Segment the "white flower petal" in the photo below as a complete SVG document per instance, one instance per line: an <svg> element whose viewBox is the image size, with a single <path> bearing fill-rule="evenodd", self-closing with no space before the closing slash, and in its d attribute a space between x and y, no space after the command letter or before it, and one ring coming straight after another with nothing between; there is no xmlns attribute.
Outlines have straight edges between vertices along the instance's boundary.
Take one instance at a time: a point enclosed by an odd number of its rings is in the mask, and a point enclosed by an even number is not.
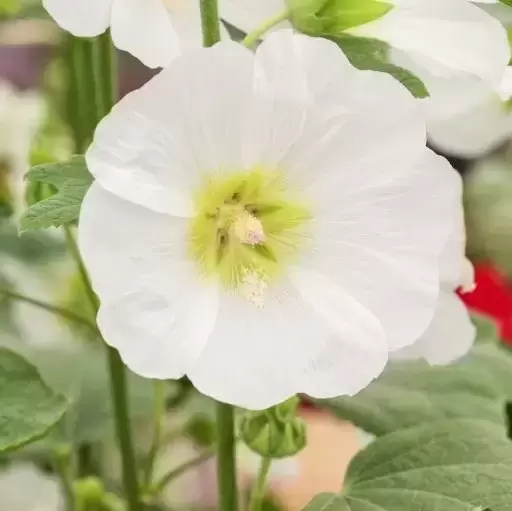
<svg viewBox="0 0 512 511"><path fill-rule="evenodd" d="M317 141L327 124L345 113L345 106L340 98L344 96L348 83L352 82L355 71L334 43L323 39L294 34L291 30L282 30L269 35L256 52L254 78L255 103L252 113L251 120L254 130L246 146L245 157L247 162L257 161L264 166L282 168L286 165L283 161L291 151L303 144L302 138Z"/></svg>
<svg viewBox="0 0 512 511"><path fill-rule="evenodd" d="M175 379L182 377L199 357L207 342L217 317L218 295L216 287L197 280L189 265L176 264L167 268L168 273L167 277L172 278L172 287L161 286L160 290L143 288L131 291L125 295L102 304L98 314L98 325L106 342L118 350L123 360L129 368L138 374L148 378Z"/></svg>
<svg viewBox="0 0 512 511"><path fill-rule="evenodd" d="M506 34L499 22L466 0L393 0L395 7L380 19L350 30L352 34L380 39L405 52L422 67L436 74L443 66L453 72L460 71L472 74L492 82L500 79L502 73L510 58L510 51Z"/></svg>
<svg viewBox="0 0 512 511"><path fill-rule="evenodd" d="M110 23L112 0L43 0L43 5L59 26L76 36L87 37L91 37L96 36L104 32L108 27Z"/></svg>
<svg viewBox="0 0 512 511"><path fill-rule="evenodd" d="M459 210L454 218L453 227L441 253L439 262L440 268L440 280L442 288L452 291L456 290L468 278L467 264L465 254L466 238L464 218L464 211L461 203Z"/></svg>
<svg viewBox="0 0 512 511"><path fill-rule="evenodd" d="M180 0L176 1L163 0L169 12L175 32L178 37L180 49L182 53L186 50L196 49L202 46L202 30L200 8L200 3ZM224 38L230 39L221 23L221 32Z"/></svg>
<svg viewBox="0 0 512 511"><path fill-rule="evenodd" d="M243 168L242 157L242 142L245 133L253 128L248 124L247 115L252 83L253 57L251 52L234 43L222 43L211 48L191 52L174 60L168 67L144 86L121 100L100 124L96 131L94 141L86 156L90 171L104 188L119 196L157 211L188 217L193 213L191 195L197 188L204 174L217 171ZM204 83L204 75L209 77L208 84Z"/></svg>
<svg viewBox="0 0 512 511"><path fill-rule="evenodd" d="M325 39L308 37L283 30L269 35L256 53L255 72L256 91L259 96L275 98L271 109L265 111L265 105L259 105L258 134L253 137L253 151L264 158L264 163L274 165L288 172L309 191L312 181L326 181L330 174L340 175L340 161L354 169L349 176L364 181L373 177L361 174L363 164L368 157L380 161L387 155L395 160L399 150L402 160L414 160L424 147L426 138L425 124L421 114L421 107L402 85L387 74L370 71L362 72L353 67L335 44ZM380 168L372 167L379 176Z"/></svg>
<svg viewBox="0 0 512 511"><path fill-rule="evenodd" d="M290 273L291 281L305 302L311 305L316 314L327 322L335 331L325 344L318 343L318 353L308 364L304 372L300 373L300 382L303 392L315 397L333 397L341 395L354 395L365 387L383 371L387 361L387 345L384 331L376 317L345 291L320 273L303 268L295 267Z"/></svg>
<svg viewBox="0 0 512 511"><path fill-rule="evenodd" d="M168 278L165 264L183 264L187 262L185 242L186 223L184 219L164 215L120 199L101 188L98 184L94 183L86 195L82 205L79 224L79 246L89 272L94 289L102 299L108 300L112 297L123 295L134 286L134 281L145 281L162 270L163 275L157 279L157 284L165 285Z"/></svg>
<svg viewBox="0 0 512 511"><path fill-rule="evenodd" d="M219 0L219 11L222 18L230 24L244 32L248 33L285 10L286 5L284 0ZM288 28L291 26L289 22L282 22L273 29Z"/></svg>
<svg viewBox="0 0 512 511"><path fill-rule="evenodd" d="M324 285L324 281L298 271L295 280L304 298L286 281L269 289L262 309L256 308L253 304L234 295L225 294L221 301L217 323L208 343L197 363L187 375L200 391L219 400L251 409L262 409L278 403L298 392L306 392L311 395L321 397L355 393L369 383L383 368L387 359L387 349L379 323L354 300L340 289ZM327 310L322 309L328 299L336 299ZM339 317L334 322L335 308Z"/></svg>
<svg viewBox="0 0 512 511"><path fill-rule="evenodd" d="M201 279L194 264L186 260L184 252L184 221L137 206L116 197L94 183L83 202L80 221L79 244L94 287L102 301L98 319L98 325L107 342L118 350L126 364L137 373L149 378L177 378L182 376L199 355L215 322L217 311L217 286Z"/></svg>
<svg viewBox="0 0 512 511"><path fill-rule="evenodd" d="M510 27L512 24L512 8L498 0L480 0L477 2L470 0L476 5L498 20L506 27Z"/></svg>
<svg viewBox="0 0 512 511"><path fill-rule="evenodd" d="M139 59L146 65L153 68L165 66L176 56L180 53L180 45L169 14L165 8L162 0L113 0L111 23L111 34L115 46L130 53Z"/></svg>
<svg viewBox="0 0 512 511"><path fill-rule="evenodd" d="M467 158L475 158L485 155L506 141L512 134L512 116L505 109L496 93L490 91L487 99L480 104L452 117L430 121L428 125L429 138L433 146L447 154Z"/></svg>
<svg viewBox="0 0 512 511"><path fill-rule="evenodd" d="M460 204L461 180L445 159L425 149L423 155L414 166L395 161L396 168L390 169L390 180L386 179L390 160L378 167L382 175L363 182L347 179L346 184L342 173L323 189L323 204L318 204L315 219L313 245L307 262L345 289L376 316L385 330L389 347L395 349L411 343L423 333L431 321L439 290L438 258L452 228Z"/></svg>
<svg viewBox="0 0 512 511"><path fill-rule="evenodd" d="M454 292L441 292L434 317L427 331L412 345L397 351L391 354L392 358L399 359L415 359L422 358L433 365L450 363L465 355L470 349L475 339L476 329L472 323L468 312L464 304Z"/></svg>

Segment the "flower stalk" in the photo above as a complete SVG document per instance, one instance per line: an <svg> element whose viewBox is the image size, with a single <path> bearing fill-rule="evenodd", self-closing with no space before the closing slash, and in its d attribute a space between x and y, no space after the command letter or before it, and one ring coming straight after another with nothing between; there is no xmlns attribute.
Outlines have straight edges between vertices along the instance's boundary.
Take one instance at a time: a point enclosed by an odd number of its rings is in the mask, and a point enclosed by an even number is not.
<svg viewBox="0 0 512 511"><path fill-rule="evenodd" d="M265 496L266 486L268 476L272 460L272 458L268 457L262 457L261 463L257 479L253 487L249 504L248 511L261 511L262 505L263 500Z"/></svg>
<svg viewBox="0 0 512 511"><path fill-rule="evenodd" d="M258 27L246 35L241 44L247 48L251 48L261 39L263 35L276 25L289 19L290 13L290 9L285 9L285 10L270 18L263 23Z"/></svg>
<svg viewBox="0 0 512 511"><path fill-rule="evenodd" d="M84 122L90 132L85 134L76 126L72 127L75 135L75 142L77 149L85 149L84 145L87 139L92 136L92 131L101 119L107 114L114 104L117 95L116 72L113 49L109 32L91 41L91 48L82 55L78 66L80 70L92 78L92 84L85 81L78 81L73 83L76 89L77 98L87 98L86 106L93 105L87 109L87 120L81 115L71 117L72 123ZM125 367L118 353L114 348L108 347L108 363L113 404L116 435L121 454L123 486L126 499L128 511L142 511L140 499L134 448L131 436L130 421ZM68 249L78 268L87 298L94 312L98 312L99 302L93 290L82 258L70 227L66 225L65 230ZM79 132L82 139L76 137ZM76 105L78 111L81 106Z"/></svg>

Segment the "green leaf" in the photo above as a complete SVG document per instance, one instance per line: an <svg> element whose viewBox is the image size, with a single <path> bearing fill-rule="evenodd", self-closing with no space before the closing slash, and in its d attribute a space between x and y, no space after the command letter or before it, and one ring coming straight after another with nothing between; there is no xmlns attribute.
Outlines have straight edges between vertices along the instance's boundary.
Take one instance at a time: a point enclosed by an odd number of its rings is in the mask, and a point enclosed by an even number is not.
<svg viewBox="0 0 512 511"><path fill-rule="evenodd" d="M489 508L493 511L510 511L512 490L512 444L501 429L485 421L463 420L453 420L417 426L388 435L375 441L355 456L349 467L343 495L325 494L316 496L304 511L467 511Z"/></svg>
<svg viewBox="0 0 512 511"><path fill-rule="evenodd" d="M28 363L25 359L5 348L0 348L0 452L14 449L36 440L47 434L52 427L56 425L63 416L69 403L63 396L52 391L41 379L35 367Z"/></svg>
<svg viewBox="0 0 512 511"><path fill-rule="evenodd" d="M512 7L512 0L497 0L501 3L507 6Z"/></svg>
<svg viewBox="0 0 512 511"><path fill-rule="evenodd" d="M50 348L29 348L24 351L26 358L36 365L50 387L67 397L71 404L60 428L56 429L51 441L60 442L93 442L103 439L113 431L113 413L107 363L103 351L91 347L73 346L67 348L61 347ZM151 380L145 379L127 371L130 412L133 418L150 417L152 409L153 387Z"/></svg>
<svg viewBox="0 0 512 511"><path fill-rule="evenodd" d="M512 398L512 354L506 349L488 344L484 344L477 347L470 356L452 365L433 367L422 361L392 362L381 376L355 397L343 397L314 401L319 405L329 409L337 416L351 422L368 432L378 436L421 423L450 418L467 418L484 419L505 428L505 402Z"/></svg>
<svg viewBox="0 0 512 511"><path fill-rule="evenodd" d="M24 236L20 237L17 227L14 222L6 219L0 219L0 254L8 256L18 261L31 264L40 263L46 263L49 259L53 259L57 256L65 256L65 244L60 240L54 238L43 232L28 232Z"/></svg>
<svg viewBox="0 0 512 511"><path fill-rule="evenodd" d="M68 162L61 162L39 165L32 168L28 173L28 181L35 181L54 186L57 190L56 194L35 204L31 205L21 217L19 227L20 232L63 225L74 221L78 218L82 201L93 180L88 170L83 156L75 156Z"/></svg>
<svg viewBox="0 0 512 511"><path fill-rule="evenodd" d="M390 47L388 43L376 39L353 36L346 34L330 38L338 44L352 64L359 69L366 70L373 70L388 73L401 82L415 97L424 98L430 96L424 83L416 75L405 69L391 63L389 59L389 51Z"/></svg>
<svg viewBox="0 0 512 511"><path fill-rule="evenodd" d="M497 323L489 316L473 312L471 315L471 321L475 326L477 330L476 340L480 343L500 343L500 337Z"/></svg>

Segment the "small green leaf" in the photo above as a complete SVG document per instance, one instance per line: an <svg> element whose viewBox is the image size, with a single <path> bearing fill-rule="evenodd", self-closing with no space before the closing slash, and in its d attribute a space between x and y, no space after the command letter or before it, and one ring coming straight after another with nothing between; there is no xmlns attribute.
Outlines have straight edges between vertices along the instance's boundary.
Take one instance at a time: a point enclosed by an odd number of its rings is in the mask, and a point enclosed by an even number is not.
<svg viewBox="0 0 512 511"><path fill-rule="evenodd" d="M390 47L388 43L376 39L353 36L346 34L330 38L338 44L352 64L359 69L366 70L373 70L387 73L393 76L405 86L415 97L424 98L429 96L428 90L423 82L416 75L405 69L391 63L389 59L389 51Z"/></svg>
<svg viewBox="0 0 512 511"><path fill-rule="evenodd" d="M68 162L60 162L35 166L28 173L28 181L35 181L54 186L58 190L53 196L31 205L21 217L19 227L20 232L63 225L74 221L78 218L82 201L93 180L88 170L83 156L75 156Z"/></svg>
<svg viewBox="0 0 512 511"><path fill-rule="evenodd" d="M433 367L422 361L392 362L380 377L357 395L353 397L342 397L316 401L320 406L328 408L339 417L349 421L368 432L378 436L417 424L452 418L467 418L484 419L505 428L505 403L512 398L512 353L498 345L484 344L477 347L471 355L453 365Z"/></svg>
<svg viewBox="0 0 512 511"><path fill-rule="evenodd" d="M388 435L373 442L364 450L357 454L350 464L343 494L324 494L316 496L303 511L445 511L471 511L487 507L493 511L509 511L512 491L512 444L501 429L485 421L465 420L453 420L417 426Z"/></svg>
<svg viewBox="0 0 512 511"><path fill-rule="evenodd" d="M68 406L68 402L62 395L54 393L41 379L35 367L30 364L20 356L5 348L0 348L0 452L17 448L43 437L63 416Z"/></svg>

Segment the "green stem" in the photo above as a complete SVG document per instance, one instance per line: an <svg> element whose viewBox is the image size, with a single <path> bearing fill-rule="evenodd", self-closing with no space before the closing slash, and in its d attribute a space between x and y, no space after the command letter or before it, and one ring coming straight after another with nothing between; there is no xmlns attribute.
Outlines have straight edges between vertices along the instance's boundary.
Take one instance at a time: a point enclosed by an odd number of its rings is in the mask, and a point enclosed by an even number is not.
<svg viewBox="0 0 512 511"><path fill-rule="evenodd" d="M265 496L266 486L267 479L272 460L272 459L267 457L263 457L257 479L253 487L249 504L248 511L261 511L262 505L263 500Z"/></svg>
<svg viewBox="0 0 512 511"><path fill-rule="evenodd" d="M53 305L37 299L0 287L0 294L10 299L29 304L41 309L57 315L87 327L97 334L99 333L96 326L86 318L68 309Z"/></svg>
<svg viewBox="0 0 512 511"><path fill-rule="evenodd" d="M128 405L126 374L124 365L118 353L115 349L108 347L108 359L111 388L113 398L115 426L118 444L120 449L122 466L122 475L124 491L128 506L128 511L142 511L142 508L139 497L139 487L137 478L135 456L131 435L130 424L130 417Z"/></svg>
<svg viewBox="0 0 512 511"><path fill-rule="evenodd" d="M68 225L63 225L67 247L69 252L77 267L82 284L83 290L86 296L91 309L90 313L96 314L99 307L99 302L97 297L92 288L88 274L80 253L77 244L70 226Z"/></svg>
<svg viewBox="0 0 512 511"><path fill-rule="evenodd" d="M142 507L140 502L134 450L131 435L126 376L125 367L117 351L113 347L108 347L108 362L113 403L115 428L121 456L123 485L128 511L141 511ZM115 97L115 69L113 51L110 35L106 34L93 42L99 48L89 54L90 59L88 73L94 80L94 88L85 91L89 96L88 106L94 105L93 109L88 109L88 127L92 130L113 105ZM93 290L85 267L70 227L66 225L65 232L70 253L75 261L83 283L85 292L93 310L97 312L100 303ZM84 82L78 86L87 86Z"/></svg>
<svg viewBox="0 0 512 511"><path fill-rule="evenodd" d="M153 380L153 435L151 447L148 455L144 472L144 484L145 488L149 488L151 485L155 463L160 449L162 445L163 435L163 424L165 416L166 404L166 382L159 380Z"/></svg>
<svg viewBox="0 0 512 511"><path fill-rule="evenodd" d="M87 78L86 40L72 36L68 36L66 43L66 55L68 80L67 103L67 109L66 113L73 135L75 147L75 152L82 154L86 150L90 135L90 131L88 124L86 108L88 103L88 92L87 88L84 84Z"/></svg>
<svg viewBox="0 0 512 511"><path fill-rule="evenodd" d="M151 488L150 493L153 495L157 495L163 491L168 484L172 482L191 469L196 467L209 460L215 455L215 451L205 451L205 452L177 467L169 472L165 475Z"/></svg>
<svg viewBox="0 0 512 511"><path fill-rule="evenodd" d="M205 47L209 47L220 41L220 26L217 0L200 0L201 19L203 38L203 44Z"/></svg>
<svg viewBox="0 0 512 511"><path fill-rule="evenodd" d="M60 452L56 451L54 457L54 468L60 479L62 490L64 497L66 511L75 511L76 507L76 500L73 483L72 465L71 452Z"/></svg>
<svg viewBox="0 0 512 511"><path fill-rule="evenodd" d="M115 426L119 448L121 454L123 483L129 511L142 511L139 499L139 490L137 478L135 456L130 428L130 416L129 411L125 367L117 351L109 345L108 350L108 360L111 390L113 399ZM84 287L92 308L97 312L99 306L99 302L91 286L86 269L75 241L69 227L65 226L66 237L71 254L74 259L81 276Z"/></svg>
<svg viewBox="0 0 512 511"><path fill-rule="evenodd" d="M241 44L246 47L250 48L259 41L264 34L269 30L278 24L289 19L290 13L290 9L285 9L284 11L267 20L261 25L246 35Z"/></svg>
<svg viewBox="0 0 512 511"><path fill-rule="evenodd" d="M234 411L233 406L218 402L216 406L217 434L218 443L217 456L217 470L219 501L218 509L224 511L237 511L238 507L235 452Z"/></svg>

